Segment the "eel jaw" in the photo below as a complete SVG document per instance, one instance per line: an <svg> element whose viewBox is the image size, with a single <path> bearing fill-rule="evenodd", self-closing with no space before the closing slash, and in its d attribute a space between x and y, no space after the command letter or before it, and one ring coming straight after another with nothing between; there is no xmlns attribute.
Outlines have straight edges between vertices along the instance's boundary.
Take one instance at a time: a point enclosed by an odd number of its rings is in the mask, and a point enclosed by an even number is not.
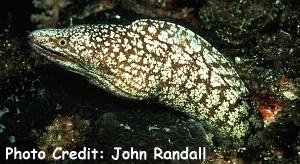
<svg viewBox="0 0 300 164"><path fill-rule="evenodd" d="M79 62L72 58L64 54L50 49L44 46L34 43L30 42L31 47L39 54L48 61L56 63L60 66L61 66L73 72L81 74L84 72L88 72L89 69L85 67Z"/></svg>
<svg viewBox="0 0 300 164"><path fill-rule="evenodd" d="M30 43L31 47L42 56L48 60L52 61L53 62L58 62L56 61L65 62L75 62L69 58L69 59L63 54L52 50L44 46L39 45L34 43Z"/></svg>

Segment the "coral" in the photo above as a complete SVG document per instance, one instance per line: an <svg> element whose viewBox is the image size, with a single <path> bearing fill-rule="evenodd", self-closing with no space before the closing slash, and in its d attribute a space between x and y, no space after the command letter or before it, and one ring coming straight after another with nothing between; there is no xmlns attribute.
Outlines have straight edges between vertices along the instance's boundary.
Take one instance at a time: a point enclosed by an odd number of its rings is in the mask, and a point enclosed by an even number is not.
<svg viewBox="0 0 300 164"><path fill-rule="evenodd" d="M278 116L278 112L282 110L284 106L284 102L278 99L274 94L272 95L269 93L261 93L256 96L257 98L256 102L258 110L260 113L265 124L268 124L273 121Z"/></svg>
<svg viewBox="0 0 300 164"><path fill-rule="evenodd" d="M35 7L41 9L45 10L45 11L39 14L33 14L31 17L32 22L39 23L38 26L41 27L52 27L56 25L58 23L59 19L59 15L61 10L70 4L71 4L71 1L67 0L33 0L33 3Z"/></svg>
<svg viewBox="0 0 300 164"><path fill-rule="evenodd" d="M21 74L27 71L32 71L32 60L33 60L37 59L33 55L23 52L21 46L23 46L23 44L20 39L20 38L11 36L11 33L13 33L10 28L6 28L4 33L0 33L0 79L8 76L11 75Z"/></svg>
<svg viewBox="0 0 300 164"><path fill-rule="evenodd" d="M283 95L283 96L289 100L294 100L299 99L300 95L300 78L292 79L290 79L285 76L284 76L277 80L277 85L279 89L279 93Z"/></svg>
<svg viewBox="0 0 300 164"><path fill-rule="evenodd" d="M182 20L187 19L191 22L195 24L199 22L199 20L197 17L198 8L203 4L203 1L199 1L177 0L153 0L149 1L131 0L117 1L119 0L104 0L100 1L93 1L85 5L84 9L76 13L73 18L82 20L97 13L113 9L117 9L119 8L127 10L132 11L137 14L139 14L150 17L169 17L175 19L180 19ZM120 19L120 15L111 16L116 19ZM111 14L105 13L108 15L104 15L107 17Z"/></svg>
<svg viewBox="0 0 300 164"><path fill-rule="evenodd" d="M71 150L75 148L76 146L84 141L86 132L87 132L90 123L88 120L84 120L76 117L68 117L58 116L53 122L53 123L46 128L46 130L38 140L38 145L39 149L44 151L46 153L46 157L48 160L52 160L52 152L55 148L60 147L62 147L62 150Z"/></svg>

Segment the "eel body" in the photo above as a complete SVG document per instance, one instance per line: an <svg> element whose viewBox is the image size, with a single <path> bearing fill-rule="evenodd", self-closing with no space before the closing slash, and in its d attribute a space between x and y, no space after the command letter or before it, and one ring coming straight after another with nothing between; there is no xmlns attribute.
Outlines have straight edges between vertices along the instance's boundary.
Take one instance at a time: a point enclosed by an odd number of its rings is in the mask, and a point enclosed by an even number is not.
<svg viewBox="0 0 300 164"><path fill-rule="evenodd" d="M243 143L243 138L248 134L249 126L249 106L243 98L248 92L244 84L230 64L221 54L204 39L190 30L180 25L164 21L145 19L141 19L135 21L128 25L112 25L108 24L90 25L82 25L59 29L44 29L33 31L29 36L30 43L33 49L49 60L63 67L68 70L78 73L86 77L88 81L105 90L110 92L115 95L132 99L140 100L145 99L157 99L160 103L178 110L200 121L208 131L225 140L229 139L230 143L239 145Z"/></svg>

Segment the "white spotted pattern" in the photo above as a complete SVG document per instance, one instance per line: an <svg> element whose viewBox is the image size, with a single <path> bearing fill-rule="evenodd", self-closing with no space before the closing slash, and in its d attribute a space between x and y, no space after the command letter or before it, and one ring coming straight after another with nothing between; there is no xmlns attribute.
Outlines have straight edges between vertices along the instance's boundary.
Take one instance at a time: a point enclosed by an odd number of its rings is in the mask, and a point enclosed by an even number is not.
<svg viewBox="0 0 300 164"><path fill-rule="evenodd" d="M248 116L248 104L241 98L247 93L247 89L227 60L214 48L206 41L198 35L182 26L168 22L148 19L140 19L128 25L84 25L66 28L67 29L51 29L37 30L30 35L32 45L35 50L41 53L47 58L71 71L79 73L86 77L92 83L116 95L134 99L158 98L161 103L172 107L200 120L203 124L217 136L221 136L231 138L233 142L241 143L242 138L246 135L249 127ZM63 37L68 41L66 46L58 46L57 41ZM48 48L53 51L47 51ZM57 54L53 53L54 50Z"/></svg>

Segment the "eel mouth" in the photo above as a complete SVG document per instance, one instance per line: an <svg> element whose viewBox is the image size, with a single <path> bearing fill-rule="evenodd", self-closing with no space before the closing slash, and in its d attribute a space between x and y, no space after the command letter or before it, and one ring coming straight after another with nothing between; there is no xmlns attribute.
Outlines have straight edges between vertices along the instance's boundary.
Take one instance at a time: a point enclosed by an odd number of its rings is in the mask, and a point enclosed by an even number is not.
<svg viewBox="0 0 300 164"><path fill-rule="evenodd" d="M86 77L92 78L94 76L99 76L98 74L93 71L93 69L91 69L85 66L74 58L71 57L64 54L60 52L55 51L44 46L34 43L30 42L30 44L33 48L36 51L44 58L50 62L53 62L64 68L68 70L82 75Z"/></svg>
<svg viewBox="0 0 300 164"><path fill-rule="evenodd" d="M72 60L67 57L63 54L50 49L44 46L33 43L31 43L31 46L44 57L49 60L51 61L54 60L58 60L64 62L73 62Z"/></svg>
<svg viewBox="0 0 300 164"><path fill-rule="evenodd" d="M71 63L76 65L82 69L85 70L87 70L87 68L85 67L79 62L75 59L60 52L55 51L46 47L45 46L34 43L30 43L31 45L34 49L35 50L48 61L57 63L59 62L60 66L63 63Z"/></svg>

